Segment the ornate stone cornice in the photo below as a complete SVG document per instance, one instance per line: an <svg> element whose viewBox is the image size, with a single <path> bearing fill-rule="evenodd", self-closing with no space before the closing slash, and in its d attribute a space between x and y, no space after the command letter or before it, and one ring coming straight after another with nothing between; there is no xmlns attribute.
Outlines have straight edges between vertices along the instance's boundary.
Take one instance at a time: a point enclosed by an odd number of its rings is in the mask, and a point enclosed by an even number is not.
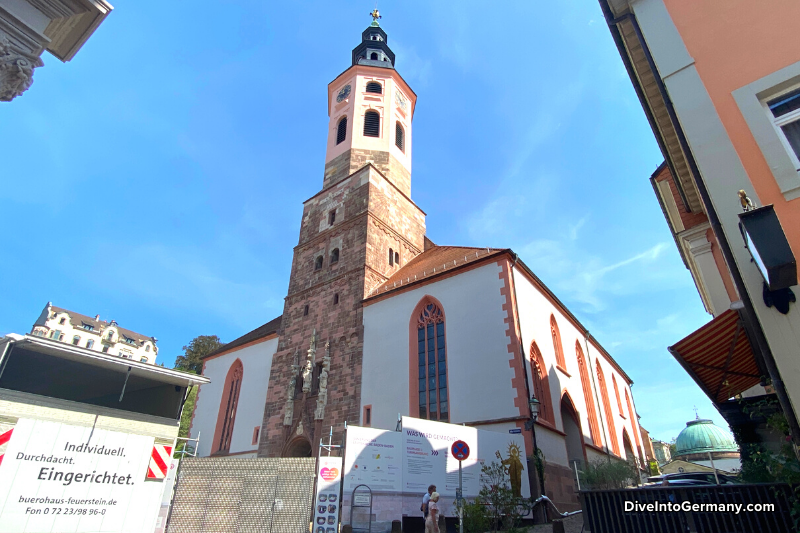
<svg viewBox="0 0 800 533"><path fill-rule="evenodd" d="M24 93L33 83L33 72L35 68L44 65L40 58L25 53L17 49L4 37L0 37L0 101L8 102Z"/></svg>

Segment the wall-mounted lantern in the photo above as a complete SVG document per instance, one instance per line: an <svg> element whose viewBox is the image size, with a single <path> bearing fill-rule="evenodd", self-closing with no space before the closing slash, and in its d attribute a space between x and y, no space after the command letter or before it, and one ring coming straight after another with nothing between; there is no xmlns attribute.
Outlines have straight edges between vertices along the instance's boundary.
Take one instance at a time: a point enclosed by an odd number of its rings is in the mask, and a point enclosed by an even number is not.
<svg viewBox="0 0 800 533"><path fill-rule="evenodd" d="M775 305L776 309L785 314L789 311L789 303L795 301L795 296L790 287L797 284L797 274L796 261L776 213L772 204L763 207L751 208L739 214L741 231L747 248L754 262L763 276L765 284L764 291L765 304L769 307Z"/></svg>

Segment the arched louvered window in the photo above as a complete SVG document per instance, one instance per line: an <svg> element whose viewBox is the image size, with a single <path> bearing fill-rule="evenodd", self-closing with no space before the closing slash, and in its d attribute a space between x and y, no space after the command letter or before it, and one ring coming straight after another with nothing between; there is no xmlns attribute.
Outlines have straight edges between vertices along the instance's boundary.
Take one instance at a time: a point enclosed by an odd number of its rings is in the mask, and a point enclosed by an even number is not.
<svg viewBox="0 0 800 533"><path fill-rule="evenodd" d="M243 367L241 362L238 358L231 366L226 377L214 438L215 452L220 452L225 453L230 452L231 443L243 373Z"/></svg>
<svg viewBox="0 0 800 533"><path fill-rule="evenodd" d="M395 132L395 143L398 148L402 151L404 151L404 130L401 124L397 121Z"/></svg>
<svg viewBox="0 0 800 533"><path fill-rule="evenodd" d="M597 379L603 404L607 427L608 427L612 450L615 455L621 456L614 422L613 413L610 402L603 372L599 360L596 361L596 367Z"/></svg>
<svg viewBox="0 0 800 533"><path fill-rule="evenodd" d="M411 376L412 394L416 393L417 397L412 399L412 413L418 407L418 418L449 422L449 411L445 328L445 317L439 305L431 297L426 297L418 305L412 318L412 333L416 329L416 344L411 356L416 360L417 373Z"/></svg>
<svg viewBox="0 0 800 533"><path fill-rule="evenodd" d="M338 263L339 259L339 250L340 249L336 248L331 252L330 261L331 264Z"/></svg>
<svg viewBox="0 0 800 533"><path fill-rule="evenodd" d="M529 351L532 379L533 396L540 402L540 411L539 418L548 422L554 425L554 418L549 385L549 380L543 358L539 349L535 341L531 343L530 352Z"/></svg>
<svg viewBox="0 0 800 533"><path fill-rule="evenodd" d="M550 325L556 359L556 363L558 368L566 372L565 358L563 352L563 347L558 326L555 317L551 313Z"/></svg>
<svg viewBox="0 0 800 533"><path fill-rule="evenodd" d="M368 82L366 86L366 92L371 93L382 94L382 87L380 83L372 81L373 82Z"/></svg>
<svg viewBox="0 0 800 533"><path fill-rule="evenodd" d="M347 125L347 117L345 116L339 120L337 127L337 132L336 143L337 145L341 143L346 139Z"/></svg>
<svg viewBox="0 0 800 533"><path fill-rule="evenodd" d="M319 270L322 268L323 264L323 255L322 257L321 255L316 258L314 266L314 270Z"/></svg>
<svg viewBox="0 0 800 533"><path fill-rule="evenodd" d="M380 137L380 115L378 112L370 110L365 113L364 118L364 136L376 137Z"/></svg>
<svg viewBox="0 0 800 533"><path fill-rule="evenodd" d="M594 445L600 447L602 444L600 437L598 420L594 402L589 372L580 344L576 340L575 348L584 398L587 410L587 415L589 422L590 435Z"/></svg>

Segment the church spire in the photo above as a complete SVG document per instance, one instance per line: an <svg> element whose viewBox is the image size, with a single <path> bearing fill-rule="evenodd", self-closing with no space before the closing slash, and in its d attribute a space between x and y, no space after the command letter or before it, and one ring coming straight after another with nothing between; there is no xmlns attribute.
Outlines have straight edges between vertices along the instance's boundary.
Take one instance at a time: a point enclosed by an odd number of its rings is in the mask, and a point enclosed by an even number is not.
<svg viewBox="0 0 800 533"><path fill-rule="evenodd" d="M394 68L395 55L388 46L388 38L386 32L379 26L378 19L382 18L376 7L370 14L373 20L369 27L362 34L362 41L352 52L352 65L367 65L388 68Z"/></svg>

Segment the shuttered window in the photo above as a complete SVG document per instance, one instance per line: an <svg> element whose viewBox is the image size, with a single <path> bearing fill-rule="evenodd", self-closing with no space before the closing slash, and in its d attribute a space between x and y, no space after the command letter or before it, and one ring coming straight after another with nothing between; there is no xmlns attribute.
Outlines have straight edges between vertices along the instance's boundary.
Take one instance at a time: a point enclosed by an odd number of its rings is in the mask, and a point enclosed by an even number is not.
<svg viewBox="0 0 800 533"><path fill-rule="evenodd" d="M376 82L368 82L366 86L366 92L371 93L383 94L382 93L382 87L380 83Z"/></svg>
<svg viewBox="0 0 800 533"><path fill-rule="evenodd" d="M380 129L380 116L378 112L374 111L366 111L364 118L364 136L379 137Z"/></svg>
<svg viewBox="0 0 800 533"><path fill-rule="evenodd" d="M404 132L403 128L399 122L396 125L395 137L396 135L395 143L398 148L402 151L404 151Z"/></svg>
<svg viewBox="0 0 800 533"><path fill-rule="evenodd" d="M337 134L336 143L337 145L341 143L345 140L346 136L347 126L347 116L342 117L338 124L337 129Z"/></svg>

